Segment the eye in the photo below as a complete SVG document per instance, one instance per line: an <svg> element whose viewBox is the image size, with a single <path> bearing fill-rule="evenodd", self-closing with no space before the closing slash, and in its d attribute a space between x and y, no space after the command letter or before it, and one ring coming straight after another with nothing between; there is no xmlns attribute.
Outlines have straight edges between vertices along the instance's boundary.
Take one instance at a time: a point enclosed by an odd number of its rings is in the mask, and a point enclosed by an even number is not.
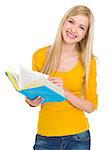
<svg viewBox="0 0 109 150"><path fill-rule="evenodd" d="M68 20L69 23L74 23L74 21L72 20Z"/></svg>
<svg viewBox="0 0 109 150"><path fill-rule="evenodd" d="M85 30L85 28L81 26L79 27L83 30Z"/></svg>

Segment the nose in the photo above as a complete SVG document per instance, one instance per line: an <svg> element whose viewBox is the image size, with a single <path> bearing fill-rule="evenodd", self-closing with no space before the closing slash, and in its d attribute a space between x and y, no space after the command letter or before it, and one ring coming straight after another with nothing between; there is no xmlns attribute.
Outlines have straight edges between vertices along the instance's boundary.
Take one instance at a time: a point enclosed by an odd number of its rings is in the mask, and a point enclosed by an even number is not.
<svg viewBox="0 0 109 150"><path fill-rule="evenodd" d="M76 25L74 25L71 30L73 33L77 32L78 28Z"/></svg>

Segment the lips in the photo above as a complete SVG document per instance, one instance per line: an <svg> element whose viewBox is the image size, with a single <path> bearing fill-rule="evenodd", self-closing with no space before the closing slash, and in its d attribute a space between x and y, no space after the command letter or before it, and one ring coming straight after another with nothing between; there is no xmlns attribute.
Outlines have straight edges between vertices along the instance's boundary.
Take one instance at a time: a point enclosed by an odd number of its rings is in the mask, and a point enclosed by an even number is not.
<svg viewBox="0 0 109 150"><path fill-rule="evenodd" d="M67 31L67 35L71 38L76 38L77 36L77 35L70 33L72 32Z"/></svg>

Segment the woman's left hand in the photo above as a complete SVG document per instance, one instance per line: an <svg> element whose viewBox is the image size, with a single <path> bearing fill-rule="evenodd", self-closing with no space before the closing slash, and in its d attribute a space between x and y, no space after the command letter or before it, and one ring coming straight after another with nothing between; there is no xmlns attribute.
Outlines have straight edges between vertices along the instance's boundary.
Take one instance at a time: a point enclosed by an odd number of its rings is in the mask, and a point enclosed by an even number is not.
<svg viewBox="0 0 109 150"><path fill-rule="evenodd" d="M61 78L53 77L49 77L48 80L50 81L54 84L58 86L63 89L64 89L64 84L62 79Z"/></svg>
<svg viewBox="0 0 109 150"><path fill-rule="evenodd" d="M53 77L49 77L48 80L50 81L64 90L64 94L66 98L69 98L70 93L71 94L69 90L68 92L68 90L64 88L64 84L62 79L61 78Z"/></svg>

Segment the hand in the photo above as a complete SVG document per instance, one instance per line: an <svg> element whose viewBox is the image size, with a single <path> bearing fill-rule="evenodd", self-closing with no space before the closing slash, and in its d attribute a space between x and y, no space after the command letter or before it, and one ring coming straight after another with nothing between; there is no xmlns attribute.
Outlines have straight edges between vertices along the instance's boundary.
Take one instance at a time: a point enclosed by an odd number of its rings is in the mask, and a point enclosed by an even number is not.
<svg viewBox="0 0 109 150"><path fill-rule="evenodd" d="M39 96L33 100L31 100L27 97L25 97L25 101L32 107L36 107L37 106L42 102L45 100L41 97Z"/></svg>
<svg viewBox="0 0 109 150"><path fill-rule="evenodd" d="M54 84L58 86L63 89L64 89L64 84L62 79L60 78L55 77L51 77L47 79L52 82Z"/></svg>

